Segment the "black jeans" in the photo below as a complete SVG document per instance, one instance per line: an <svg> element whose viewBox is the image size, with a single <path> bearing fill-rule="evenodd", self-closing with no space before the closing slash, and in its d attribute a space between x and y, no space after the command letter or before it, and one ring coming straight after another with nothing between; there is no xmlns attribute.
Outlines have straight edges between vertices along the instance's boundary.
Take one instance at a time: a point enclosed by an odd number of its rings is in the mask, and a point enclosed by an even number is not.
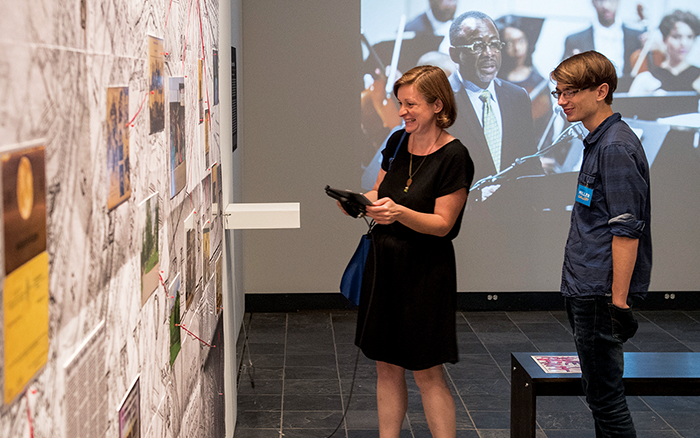
<svg viewBox="0 0 700 438"><path fill-rule="evenodd" d="M623 344L624 340L617 334L618 330L613 328L613 319L609 306L612 298L603 296L576 298L565 298L567 314L574 333L574 338L581 366L583 390L594 419L597 438L610 438L614 437L635 438L636 433L626 401L622 377L624 369ZM634 320L630 310L629 317Z"/></svg>

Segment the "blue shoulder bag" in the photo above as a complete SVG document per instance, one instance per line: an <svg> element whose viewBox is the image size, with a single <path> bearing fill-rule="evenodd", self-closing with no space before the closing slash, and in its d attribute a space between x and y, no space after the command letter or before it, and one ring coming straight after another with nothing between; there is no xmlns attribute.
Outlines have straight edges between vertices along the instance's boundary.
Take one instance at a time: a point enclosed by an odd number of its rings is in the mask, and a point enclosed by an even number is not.
<svg viewBox="0 0 700 438"><path fill-rule="evenodd" d="M359 244L348 264L341 278L340 289L341 293L355 306L359 305L362 286L362 280L368 253L371 246L371 231L374 224L369 224L369 231L362 236ZM401 145L406 135L405 130L389 163L389 171Z"/></svg>

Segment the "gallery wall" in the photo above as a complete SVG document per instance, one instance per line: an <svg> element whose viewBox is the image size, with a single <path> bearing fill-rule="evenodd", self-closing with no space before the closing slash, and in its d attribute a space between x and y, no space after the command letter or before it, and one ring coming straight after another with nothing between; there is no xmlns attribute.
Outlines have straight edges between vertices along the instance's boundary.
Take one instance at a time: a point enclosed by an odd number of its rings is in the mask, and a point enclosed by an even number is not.
<svg viewBox="0 0 700 438"><path fill-rule="evenodd" d="M242 202L301 202L301 228L285 230L247 230L243 232L241 250L245 255L242 274L246 293L336 292L340 276L365 227L364 222L344 217L323 190L326 185L355 189L362 171L351 166L356 160L355 145L360 136L358 86L360 49L358 37L360 13L358 0L337 2L320 0L285 2L270 0L243 1L243 47L242 69L246 79L243 100L246 110L242 117L244 147L240 150L242 166Z"/></svg>
<svg viewBox="0 0 700 438"><path fill-rule="evenodd" d="M360 128L360 93L364 87L362 81L361 16L360 1L336 2L309 0L282 3L269 0L243 2L245 21L256 25L244 26L243 41L246 48L242 63L246 79L245 147L242 151L242 199L247 202L301 202L301 228L297 230L251 231L243 232L243 279L246 295L317 293L336 294L343 270L366 227L363 221L344 217L323 190L326 185L362 192L361 148L366 142ZM527 196L541 200L556 199L556 206L543 205L537 210L517 208L504 215L493 215L487 222L466 211L460 236L455 240L458 268L458 292L558 292L570 211L565 211L575 193L575 177L554 175L544 193L534 188ZM700 272L693 266L700 254L697 230L700 219L692 188L699 184L697 168L700 163L695 130L673 127L652 168L652 224L655 252L651 290L661 292L700 291ZM482 6L496 18L505 13L544 16L543 11L570 27L560 31L560 46L567 33L587 27L593 10L590 2L531 2L500 0ZM678 7L696 9L694 2L680 1L642 1L655 16ZM362 21L383 24L395 31L398 21L384 12L370 21L362 10ZM408 15L428 7L428 1L396 1L390 3L404 6ZM642 98L636 108L626 101L627 115L654 105ZM461 0L457 9L461 12L473 8L473 2ZM548 33L544 41L552 45L557 32ZM374 9L382 9L386 3L369 1ZM625 12L624 20L632 20L636 14ZM623 98L612 105L623 109ZM620 4L632 7L634 2L624 1ZM648 26L656 26L658 21L649 21Z"/></svg>
<svg viewBox="0 0 700 438"><path fill-rule="evenodd" d="M237 280L225 277L227 255L221 208L235 197L231 192L230 77L217 74L230 69L221 62L230 63L229 47L240 27L230 16L240 12L240 1L221 9L227 18L221 19L219 0L105 0L16 2L2 0L0 19L0 156L2 179L2 291L0 373L3 401L0 410L0 436L7 437L212 437L224 434L224 384L224 322L234 334L236 322L224 321L224 288L230 291ZM227 308L233 309L232 297L227 297Z"/></svg>

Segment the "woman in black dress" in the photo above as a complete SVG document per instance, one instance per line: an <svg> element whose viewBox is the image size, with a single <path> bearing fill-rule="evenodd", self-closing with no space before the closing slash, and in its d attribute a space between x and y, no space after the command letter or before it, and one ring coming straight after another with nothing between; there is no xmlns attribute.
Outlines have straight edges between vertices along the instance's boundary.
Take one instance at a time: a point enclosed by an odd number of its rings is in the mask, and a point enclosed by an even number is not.
<svg viewBox="0 0 700 438"><path fill-rule="evenodd" d="M395 132L389 140L383 154L382 168L373 189L364 195L375 204L367 207L366 215L376 222L372 234L372 245L365 268L355 341L367 357L377 362L377 396L380 434L383 438L398 437L407 407L406 369L413 371L415 380L420 390L427 422L434 437L454 437L456 432L454 400L444 378L442 363L458 361L455 320L456 304L456 266L452 239L458 234L470 185L473 177L473 165L466 148L445 130L455 122L456 110L453 92L443 71L435 66L421 66L410 70L395 83L394 88L406 129Z"/></svg>

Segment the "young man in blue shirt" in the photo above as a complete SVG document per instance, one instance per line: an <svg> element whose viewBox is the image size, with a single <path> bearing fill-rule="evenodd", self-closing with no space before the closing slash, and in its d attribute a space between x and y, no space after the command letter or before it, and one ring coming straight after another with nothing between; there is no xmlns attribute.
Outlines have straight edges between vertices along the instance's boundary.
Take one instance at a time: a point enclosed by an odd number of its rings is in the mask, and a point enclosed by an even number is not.
<svg viewBox="0 0 700 438"><path fill-rule="evenodd" d="M614 66L606 57L595 51L589 51L567 58L550 75L557 87L553 93L569 122L581 122L590 132L584 141L584 154L565 252L561 286L581 365L583 390L595 421L596 437L637 437L626 401L622 379L624 369L623 343L637 331L637 322L628 304L632 297L643 298L648 289L651 267L650 200L649 167L641 142L631 129L611 107L613 94L617 86L617 78Z"/></svg>

